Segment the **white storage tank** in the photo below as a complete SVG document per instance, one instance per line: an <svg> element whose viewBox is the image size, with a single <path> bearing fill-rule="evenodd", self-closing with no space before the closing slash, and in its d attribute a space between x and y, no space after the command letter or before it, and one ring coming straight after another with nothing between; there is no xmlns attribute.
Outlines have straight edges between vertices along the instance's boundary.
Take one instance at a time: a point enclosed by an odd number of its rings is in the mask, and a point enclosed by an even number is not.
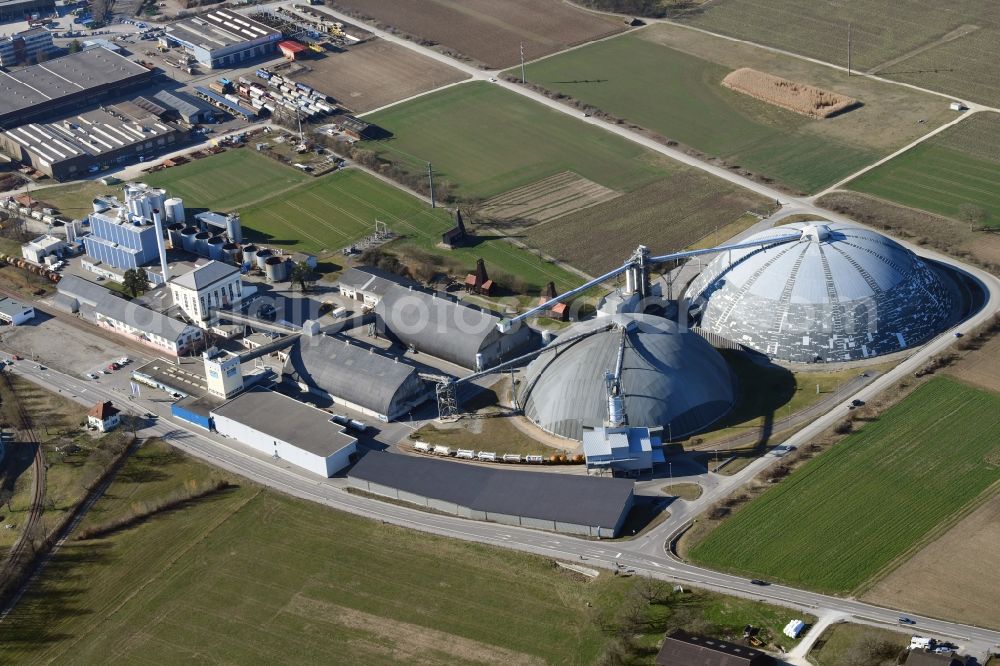
<svg viewBox="0 0 1000 666"><path fill-rule="evenodd" d="M163 207L166 217L167 224L180 223L186 223L184 204L182 199L177 197L172 197L163 201Z"/></svg>

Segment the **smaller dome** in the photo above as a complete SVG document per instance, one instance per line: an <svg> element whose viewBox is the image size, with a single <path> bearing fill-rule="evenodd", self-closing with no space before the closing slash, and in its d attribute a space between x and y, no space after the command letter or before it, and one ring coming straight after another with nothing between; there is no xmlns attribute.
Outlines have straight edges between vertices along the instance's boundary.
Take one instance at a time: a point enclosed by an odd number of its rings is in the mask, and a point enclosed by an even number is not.
<svg viewBox="0 0 1000 666"><path fill-rule="evenodd" d="M637 314L618 314L575 324L567 329L528 366L519 390L519 402L523 405L525 415L544 430L563 437L581 440L584 427L601 427L608 418L609 401L606 374L615 371L621 354L621 399L614 404L623 408L629 426L662 427L675 439L704 429L727 413L734 403L733 384L729 369L721 355L700 335L679 328L674 322L656 316Z"/></svg>

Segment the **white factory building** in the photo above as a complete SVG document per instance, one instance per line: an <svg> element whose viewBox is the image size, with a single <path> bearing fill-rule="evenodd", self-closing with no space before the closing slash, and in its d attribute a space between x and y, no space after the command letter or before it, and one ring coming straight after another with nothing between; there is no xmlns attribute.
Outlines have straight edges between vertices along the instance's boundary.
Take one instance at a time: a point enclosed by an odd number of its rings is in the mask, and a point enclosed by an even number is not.
<svg viewBox="0 0 1000 666"><path fill-rule="evenodd" d="M171 279L169 283L172 300L189 318L200 326L206 329L212 308L229 308L241 300L244 294L244 287L240 279L240 271L233 266L217 261L210 262L196 267L189 272Z"/></svg>
<svg viewBox="0 0 1000 666"><path fill-rule="evenodd" d="M14 326L22 325L32 320L35 316L35 312L32 306L26 305L9 298L0 298L0 322Z"/></svg>
<svg viewBox="0 0 1000 666"><path fill-rule="evenodd" d="M211 412L216 431L221 435L232 438L262 453L290 463L324 477L332 476L346 467L353 461L357 451L357 440L344 432L343 428L332 421L329 413L270 390L257 388L243 393Z"/></svg>
<svg viewBox="0 0 1000 666"><path fill-rule="evenodd" d="M23 258L36 264L41 264L45 262L45 258L49 256L60 256L67 246L66 240L58 237L47 234L36 238L22 245L22 254Z"/></svg>

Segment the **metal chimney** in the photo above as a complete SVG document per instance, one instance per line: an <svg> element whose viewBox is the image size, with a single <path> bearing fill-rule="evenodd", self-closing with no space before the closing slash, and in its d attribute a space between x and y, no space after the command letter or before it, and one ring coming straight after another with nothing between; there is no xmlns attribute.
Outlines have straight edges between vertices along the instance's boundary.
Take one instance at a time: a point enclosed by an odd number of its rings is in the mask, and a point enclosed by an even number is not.
<svg viewBox="0 0 1000 666"><path fill-rule="evenodd" d="M153 222L154 224L161 267L164 285L170 280L169 270L166 255L165 242L160 210L155 207L152 211Z"/></svg>

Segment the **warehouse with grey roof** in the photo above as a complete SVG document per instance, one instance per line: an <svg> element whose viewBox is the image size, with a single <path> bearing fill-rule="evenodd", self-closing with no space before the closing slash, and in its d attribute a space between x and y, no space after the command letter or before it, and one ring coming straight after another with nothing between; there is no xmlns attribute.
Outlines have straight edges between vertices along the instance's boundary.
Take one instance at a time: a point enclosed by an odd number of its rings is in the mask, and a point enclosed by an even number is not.
<svg viewBox="0 0 1000 666"><path fill-rule="evenodd" d="M479 369L491 367L499 362L530 350L538 344L537 336L527 327L523 326L502 334L497 327L501 320L496 313L474 307L456 300L446 294L393 285L386 290L375 309L384 333L405 346L469 369Z"/></svg>
<svg viewBox="0 0 1000 666"><path fill-rule="evenodd" d="M390 358L372 349L366 349L345 339L322 335L303 334L289 349L282 373L283 379L296 383L303 389L331 400L338 404L385 422L398 419L431 397L430 387L420 378L417 368L396 358Z"/></svg>
<svg viewBox="0 0 1000 666"><path fill-rule="evenodd" d="M234 67L240 63L267 55L275 52L277 42L283 38L281 32L230 9L211 11L170 24L165 29L167 39L181 46L202 65L208 68Z"/></svg>
<svg viewBox="0 0 1000 666"><path fill-rule="evenodd" d="M574 534L612 538L618 535L634 503L634 482L624 479L517 471L391 453L371 452L363 457L348 473L349 485L364 491L463 517L512 525Z"/></svg>
<svg viewBox="0 0 1000 666"><path fill-rule="evenodd" d="M68 55L14 71L0 71L0 88L5 92L0 97L0 126L8 128L27 123L66 109L91 105L110 97L147 84L153 79L154 72L122 56L102 48L95 48Z"/></svg>

